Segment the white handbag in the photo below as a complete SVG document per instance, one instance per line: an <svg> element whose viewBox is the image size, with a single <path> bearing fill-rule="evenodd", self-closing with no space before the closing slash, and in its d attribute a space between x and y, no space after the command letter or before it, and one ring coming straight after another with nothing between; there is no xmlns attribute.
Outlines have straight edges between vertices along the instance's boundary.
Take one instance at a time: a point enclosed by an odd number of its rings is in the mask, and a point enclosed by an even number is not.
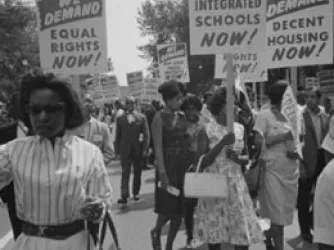
<svg viewBox="0 0 334 250"><path fill-rule="evenodd" d="M228 196L228 190L227 179L225 175L217 173L207 173L199 172L202 162L204 155L200 157L196 170L196 172L192 172L186 173L185 177L184 190L184 194L186 198L224 198Z"/></svg>

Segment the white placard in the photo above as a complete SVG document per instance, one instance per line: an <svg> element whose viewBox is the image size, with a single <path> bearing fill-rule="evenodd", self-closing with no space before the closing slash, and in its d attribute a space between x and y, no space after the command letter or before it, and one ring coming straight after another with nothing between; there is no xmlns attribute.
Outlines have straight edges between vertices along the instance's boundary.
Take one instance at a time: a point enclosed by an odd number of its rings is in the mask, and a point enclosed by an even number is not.
<svg viewBox="0 0 334 250"><path fill-rule="evenodd" d="M135 98L140 100L143 97L144 93L144 81L143 72L141 71L137 71L135 72L127 73L127 79L128 85L130 89L130 95L131 95Z"/></svg>
<svg viewBox="0 0 334 250"><path fill-rule="evenodd" d="M266 67L262 63L258 55L255 51L254 53L233 53L233 63L235 70L239 73L239 77L245 82L256 82L267 81L268 79ZM215 64L215 79L227 78L226 70L227 66L226 54L222 55L216 55Z"/></svg>
<svg viewBox="0 0 334 250"><path fill-rule="evenodd" d="M70 75L105 72L108 72L107 43L107 32L105 14L105 0L87 0L83 1L77 0L37 0L39 36L40 56L41 66L45 71Z"/></svg>
<svg viewBox="0 0 334 250"><path fill-rule="evenodd" d="M104 99L105 102L110 102L118 100L120 97L120 91L117 78L115 75L111 75L109 76L102 76L100 79L101 86L102 88Z"/></svg>
<svg viewBox="0 0 334 250"><path fill-rule="evenodd" d="M308 65L331 64L333 61L333 0L302 1L290 0L267 0L267 41L266 48L268 68L275 68L290 67Z"/></svg>
<svg viewBox="0 0 334 250"><path fill-rule="evenodd" d="M185 43L178 43L174 44L168 44L158 45L157 48L159 67L159 74L160 78L163 82L167 81L174 80L181 82L186 83L190 81L189 76L188 60L187 53L187 47Z"/></svg>
<svg viewBox="0 0 334 250"><path fill-rule="evenodd" d="M224 52L262 52L265 46L266 22L266 4L265 0L231 1L193 0L189 0L190 43L191 55L221 54Z"/></svg>

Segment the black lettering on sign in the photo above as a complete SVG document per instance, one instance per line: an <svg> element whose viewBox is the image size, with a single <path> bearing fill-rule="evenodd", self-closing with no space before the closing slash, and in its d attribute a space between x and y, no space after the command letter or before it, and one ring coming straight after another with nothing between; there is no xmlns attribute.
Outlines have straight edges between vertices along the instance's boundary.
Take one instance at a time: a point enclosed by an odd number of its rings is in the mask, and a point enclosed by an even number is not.
<svg viewBox="0 0 334 250"><path fill-rule="evenodd" d="M312 8L317 6L329 4L329 1L334 1L332 0L266 0L268 1L267 8L267 21L269 21L278 17L289 14L292 15L296 12L307 9Z"/></svg>
<svg viewBox="0 0 334 250"><path fill-rule="evenodd" d="M316 53L316 56L320 56L321 52L322 52L326 45L326 43L322 43L319 48L320 49L317 49L317 45L313 44L314 45L304 45L299 47L295 46L281 48L277 48L273 54L272 61L280 61L286 58L287 59L291 60L296 59L306 59L312 56Z"/></svg>
<svg viewBox="0 0 334 250"><path fill-rule="evenodd" d="M236 62L238 63L234 63L234 70L238 72L239 73L254 73L258 65L258 64L256 61L255 63L249 62ZM223 68L223 73L225 73L227 69L227 65L225 63L225 66Z"/></svg>
<svg viewBox="0 0 334 250"><path fill-rule="evenodd" d="M91 54L85 55L74 55L66 56L64 55L55 57L54 60L52 67L53 69L72 68L78 67L76 68L88 67L88 66L93 63L95 67L96 66L101 57L101 53L96 54L98 55Z"/></svg>
<svg viewBox="0 0 334 250"><path fill-rule="evenodd" d="M210 47L214 45L221 47L228 45L232 46L239 45L243 44L248 34L248 31L244 31L242 32L234 32L230 33L222 32L206 32L200 44L202 48L203 47Z"/></svg>
<svg viewBox="0 0 334 250"><path fill-rule="evenodd" d="M63 0L55 1L45 0L37 1L37 6L39 10L39 16L41 25L40 30L42 30L53 27L69 23L86 19L92 19L98 17L102 17L104 8L102 0Z"/></svg>

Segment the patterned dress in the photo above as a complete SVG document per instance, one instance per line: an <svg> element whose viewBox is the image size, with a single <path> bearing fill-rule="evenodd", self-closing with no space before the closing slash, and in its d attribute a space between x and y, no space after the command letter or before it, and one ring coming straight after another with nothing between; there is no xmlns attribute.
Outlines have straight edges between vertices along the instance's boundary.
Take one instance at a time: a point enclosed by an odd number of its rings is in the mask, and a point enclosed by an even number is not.
<svg viewBox="0 0 334 250"><path fill-rule="evenodd" d="M195 235L203 242L212 244L225 243L236 245L249 245L262 242L263 237L262 232L255 213L248 189L239 165L231 161L226 158L226 149L223 149L211 166L205 168L205 172L217 173L226 175L229 189L229 194L227 198L207 199L199 199L199 203L196 211L195 222ZM206 129L210 145L211 149L228 133L227 128L219 125L215 120L206 125ZM243 126L235 122L236 143L234 145L234 150L241 152L244 146L243 137Z"/></svg>
<svg viewBox="0 0 334 250"><path fill-rule="evenodd" d="M189 151L189 137L186 132L187 124L185 116L181 113L175 113L177 114L161 112L156 115L160 117L162 124L162 144L164 160L164 163L169 181L170 185L180 190L182 194L178 197L168 193L157 186L159 179L158 173L156 176L155 201L155 212L159 214L170 215L183 215L184 201L183 189L185 173L190 164L191 157ZM156 139L156 137L153 132L153 138ZM156 143L155 139L154 143Z"/></svg>

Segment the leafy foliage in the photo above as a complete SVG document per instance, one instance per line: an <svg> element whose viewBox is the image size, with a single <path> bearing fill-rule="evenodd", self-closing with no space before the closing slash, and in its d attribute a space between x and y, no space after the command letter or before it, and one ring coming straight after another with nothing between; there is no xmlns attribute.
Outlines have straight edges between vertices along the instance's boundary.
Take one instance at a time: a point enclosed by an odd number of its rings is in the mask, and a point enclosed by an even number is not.
<svg viewBox="0 0 334 250"><path fill-rule="evenodd" d="M31 68L38 67L39 65L39 53L36 23L37 25L35 10L33 6L17 0L0 0L0 101L8 104L10 110L13 105L9 105L13 100L12 99L17 91L21 77Z"/></svg>
<svg viewBox="0 0 334 250"><path fill-rule="evenodd" d="M189 52L189 46L190 42L189 31L188 0L146 0L141 6L138 12L137 20L142 36L148 36L150 39L148 44L139 47L139 49L143 54L143 58L150 60L151 64L149 70L151 70L153 75L156 75L156 69L158 65L156 45L171 42L185 42L188 46L188 52L190 76L191 83L189 86L189 91L200 93L208 89L216 81L213 79L214 73L214 56L210 55L206 56L191 56Z"/></svg>

